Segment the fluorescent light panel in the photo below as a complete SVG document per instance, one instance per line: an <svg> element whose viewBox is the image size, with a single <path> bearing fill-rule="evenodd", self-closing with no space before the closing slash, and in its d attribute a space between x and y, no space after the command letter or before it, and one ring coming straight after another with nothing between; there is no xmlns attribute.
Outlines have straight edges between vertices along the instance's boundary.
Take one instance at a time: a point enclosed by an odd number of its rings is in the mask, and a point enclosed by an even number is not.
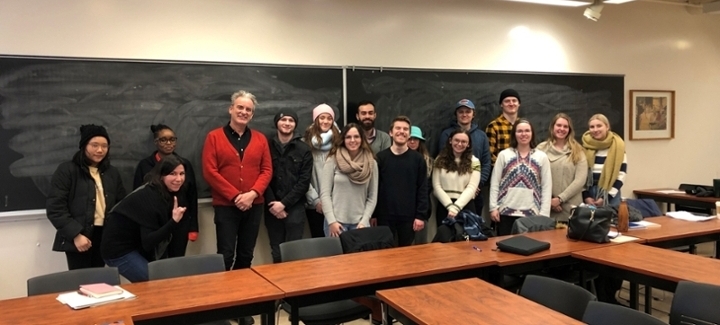
<svg viewBox="0 0 720 325"><path fill-rule="evenodd" d="M578 7L590 5L593 1L571 0L507 0L509 1L530 3L539 4L551 5L573 7ZM630 2L635 0L605 0L604 3L613 4L620 4Z"/></svg>

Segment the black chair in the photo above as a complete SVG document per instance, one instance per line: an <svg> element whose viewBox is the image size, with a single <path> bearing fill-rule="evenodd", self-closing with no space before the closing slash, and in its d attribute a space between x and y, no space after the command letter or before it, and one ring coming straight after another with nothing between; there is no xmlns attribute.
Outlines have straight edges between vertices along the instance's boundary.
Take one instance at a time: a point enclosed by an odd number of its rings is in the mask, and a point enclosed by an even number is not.
<svg viewBox="0 0 720 325"><path fill-rule="evenodd" d="M221 272L225 272L224 260L222 254L206 254L204 255L196 255L170 258L153 261L148 264L148 272L149 280L156 280L212 273ZM220 320L218 321L203 323L203 325L230 325L231 323L226 320Z"/></svg>
<svg viewBox="0 0 720 325"><path fill-rule="evenodd" d="M27 280L27 288L28 296L30 296L68 291L78 290L80 285L98 283L106 283L110 285L120 285L120 280L118 268L112 267L98 267L96 268L90 268L71 270L34 277Z"/></svg>
<svg viewBox="0 0 720 325"><path fill-rule="evenodd" d="M583 315L588 304L588 302L597 300L594 295L582 287L563 281L552 278L533 275L528 275L525 279L519 294L521 296L564 314L577 320L582 320Z"/></svg>
<svg viewBox="0 0 720 325"><path fill-rule="evenodd" d="M654 317L636 310L621 306L595 301L590 301L588 304L582 320L589 325L617 325L621 324L644 325L666 325L668 324Z"/></svg>
<svg viewBox="0 0 720 325"><path fill-rule="evenodd" d="M708 284L685 281L680 281L676 289L672 302L669 317L669 322L671 325L690 324L697 324L701 325L710 324L720 324L720 312L718 309L718 303L720 300L720 286Z"/></svg>
<svg viewBox="0 0 720 325"><path fill-rule="evenodd" d="M335 324L347 322L368 317L371 313L370 309L349 299L299 308L299 320L308 325L316 325ZM318 257L330 256L343 254L343 249L339 237L320 237L291 241L280 244L281 260L285 262ZM279 307L291 314L291 307L288 303L282 302Z"/></svg>
<svg viewBox="0 0 720 325"><path fill-rule="evenodd" d="M154 280L171 278L203 274L219 272L225 271L224 261L221 254L206 254L204 255L196 255L163 259L148 263L148 274L150 280Z"/></svg>

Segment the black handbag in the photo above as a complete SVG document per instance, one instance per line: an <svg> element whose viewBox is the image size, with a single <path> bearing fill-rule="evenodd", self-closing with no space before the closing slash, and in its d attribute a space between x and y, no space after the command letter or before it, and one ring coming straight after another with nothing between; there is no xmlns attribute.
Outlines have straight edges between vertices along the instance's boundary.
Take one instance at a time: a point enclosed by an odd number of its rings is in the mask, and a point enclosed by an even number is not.
<svg viewBox="0 0 720 325"><path fill-rule="evenodd" d="M517 235L510 238L499 241L496 244L498 248L502 251L527 256L550 248L550 243L548 242L541 241L521 235Z"/></svg>
<svg viewBox="0 0 720 325"><path fill-rule="evenodd" d="M608 235L612 218L617 214L611 207L578 206L571 210L571 215L568 220L568 228L567 237L576 240L580 240L597 243L606 243L610 241Z"/></svg>

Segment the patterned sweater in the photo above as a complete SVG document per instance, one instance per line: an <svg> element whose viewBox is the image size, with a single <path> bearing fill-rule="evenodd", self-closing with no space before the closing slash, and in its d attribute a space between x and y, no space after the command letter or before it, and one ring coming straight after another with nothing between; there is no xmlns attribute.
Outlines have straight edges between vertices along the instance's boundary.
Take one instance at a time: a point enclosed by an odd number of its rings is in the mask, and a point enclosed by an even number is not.
<svg viewBox="0 0 720 325"><path fill-rule="evenodd" d="M546 154L540 150L532 149L527 158L520 158L515 148L507 148L499 153L493 172L490 189L489 206L490 211L497 209L501 215L514 216L550 216L552 193L552 178L550 164Z"/></svg>

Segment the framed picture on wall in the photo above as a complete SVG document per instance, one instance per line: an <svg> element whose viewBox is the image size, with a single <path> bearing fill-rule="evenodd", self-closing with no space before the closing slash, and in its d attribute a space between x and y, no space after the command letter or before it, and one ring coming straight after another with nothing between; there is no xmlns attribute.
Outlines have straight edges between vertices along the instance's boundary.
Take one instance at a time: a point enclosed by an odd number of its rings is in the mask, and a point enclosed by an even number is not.
<svg viewBox="0 0 720 325"><path fill-rule="evenodd" d="M674 139L675 113L675 91L651 90L630 90L630 99L629 120L630 124L629 131L629 140L637 140Z"/></svg>

